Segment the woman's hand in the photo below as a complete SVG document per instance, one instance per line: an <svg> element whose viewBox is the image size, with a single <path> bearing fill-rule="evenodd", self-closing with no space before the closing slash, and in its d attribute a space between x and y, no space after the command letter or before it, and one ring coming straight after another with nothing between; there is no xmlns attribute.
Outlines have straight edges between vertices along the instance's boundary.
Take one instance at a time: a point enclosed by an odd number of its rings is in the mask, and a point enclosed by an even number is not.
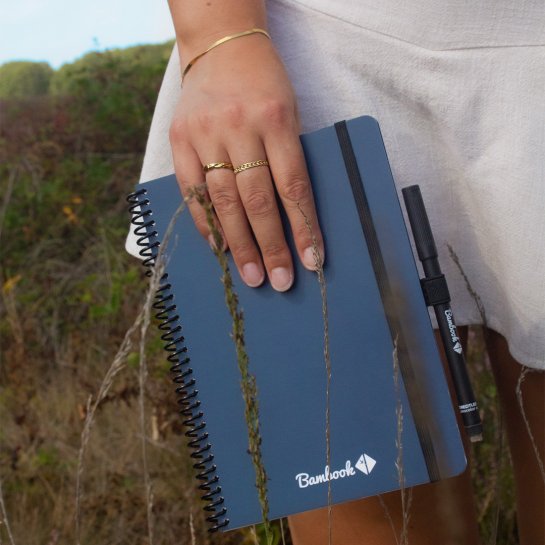
<svg viewBox="0 0 545 545"><path fill-rule="evenodd" d="M289 290L293 281L293 262L285 238L274 192L274 184L289 219L299 258L307 269L316 270L311 237L304 215L308 218L323 262L324 249L299 136L300 130L295 94L283 65L271 41L263 34L252 34L225 42L200 58L185 76L182 92L170 129L170 139L177 178L186 197L191 186L207 183L208 195L216 214L214 220L231 252L242 279L253 288L263 283L265 269L274 289L281 291ZM213 169L204 175L202 165L213 162L231 162L234 166L266 158L271 166L259 166L234 174L230 169ZM189 208L199 232L211 241L205 211L194 199L190 199Z"/></svg>

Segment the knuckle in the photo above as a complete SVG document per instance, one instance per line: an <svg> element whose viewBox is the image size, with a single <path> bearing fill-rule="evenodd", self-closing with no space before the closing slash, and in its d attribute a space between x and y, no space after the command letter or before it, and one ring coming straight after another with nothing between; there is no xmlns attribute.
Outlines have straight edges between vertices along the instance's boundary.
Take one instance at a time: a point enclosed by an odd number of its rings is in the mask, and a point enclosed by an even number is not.
<svg viewBox="0 0 545 545"><path fill-rule="evenodd" d="M230 246L231 252L242 262L253 260L255 259L255 246L252 242L246 241L240 241L234 240Z"/></svg>
<svg viewBox="0 0 545 545"><path fill-rule="evenodd" d="M224 187L220 187L215 190L211 196L212 201L217 212L221 214L228 215L232 214L238 211L239 205L238 198L236 194L232 191Z"/></svg>
<svg viewBox="0 0 545 545"><path fill-rule="evenodd" d="M294 238L300 241L304 241L304 245L305 247L313 245L312 234L309 229L305 221L303 223L294 229ZM321 241L316 237L318 245ZM314 227L311 222L311 229Z"/></svg>
<svg viewBox="0 0 545 545"><path fill-rule="evenodd" d="M222 119L225 121L226 125L232 128L237 128L245 124L245 110L243 105L237 102L228 102L223 108L222 115Z"/></svg>
<svg viewBox="0 0 545 545"><path fill-rule="evenodd" d="M307 179L300 175L293 175L288 177L287 176L284 183L280 185L279 192L282 198L292 201L304 201L309 197L310 191L310 185Z"/></svg>
<svg viewBox="0 0 545 545"><path fill-rule="evenodd" d="M268 124L277 127L283 127L289 124L290 118L292 115L292 109L288 103L282 100L275 98L266 100L262 107L262 113L263 117Z"/></svg>
<svg viewBox="0 0 545 545"><path fill-rule="evenodd" d="M201 133L207 135L211 133L213 128L214 118L210 111L204 109L200 109L192 112L188 121L188 125L190 125L190 133L194 132Z"/></svg>
<svg viewBox="0 0 545 545"><path fill-rule="evenodd" d="M171 124L169 128L169 139L171 143L179 142L184 139L187 133L185 123L184 121L178 119L174 119Z"/></svg>
<svg viewBox="0 0 545 545"><path fill-rule="evenodd" d="M273 201L272 196L266 191L253 191L246 197L245 207L249 214L253 216L263 216L268 214L272 212L273 208Z"/></svg>
<svg viewBox="0 0 545 545"><path fill-rule="evenodd" d="M196 121L198 126L204 134L208 134L211 132L213 124L213 117L210 112L205 110L197 113L196 116Z"/></svg>
<svg viewBox="0 0 545 545"><path fill-rule="evenodd" d="M262 247L263 254L269 258L274 258L285 257L287 254L287 249L286 245L280 242L273 241Z"/></svg>

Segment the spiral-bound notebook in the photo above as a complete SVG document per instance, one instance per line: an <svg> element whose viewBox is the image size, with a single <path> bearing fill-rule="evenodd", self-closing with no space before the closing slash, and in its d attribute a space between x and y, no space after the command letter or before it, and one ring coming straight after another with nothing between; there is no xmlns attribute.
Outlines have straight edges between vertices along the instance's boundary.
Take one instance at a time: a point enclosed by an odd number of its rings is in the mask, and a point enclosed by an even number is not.
<svg viewBox="0 0 545 545"><path fill-rule="evenodd" d="M257 384L263 462L268 478L267 485L271 519L326 506L330 481L334 504L400 488L399 462L402 466L405 487L453 476L463 471L466 461L414 259L377 121L364 115L301 136L325 245L325 266L331 370L330 407L330 467L326 466L326 379L322 301L317 276L294 259L295 281L289 292L276 292L267 281L258 288L247 287L241 280L229 252L227 256L244 318L246 347ZM167 276L159 293L160 326L168 345L194 453L196 474L205 498L211 530L227 530L260 522L261 516L254 470L248 451L248 439L230 316L226 306L219 263L186 210L179 218L165 251ZM150 264L182 196L173 175L139 185L129 200L142 257ZM293 256L297 256L286 215L280 205L285 232ZM402 459L397 443L401 423ZM396 367L400 383L395 387ZM402 423L397 409L402 407Z"/></svg>

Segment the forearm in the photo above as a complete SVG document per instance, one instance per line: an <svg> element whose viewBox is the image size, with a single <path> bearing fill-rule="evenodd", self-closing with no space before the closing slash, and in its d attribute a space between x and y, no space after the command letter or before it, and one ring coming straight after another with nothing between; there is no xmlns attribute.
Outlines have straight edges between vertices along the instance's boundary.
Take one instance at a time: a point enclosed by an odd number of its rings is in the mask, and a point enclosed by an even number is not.
<svg viewBox="0 0 545 545"><path fill-rule="evenodd" d="M175 29L179 52L184 65L196 55L203 51L216 40L226 35L246 30L255 27L266 29L266 13L264 0L169 0L169 6Z"/></svg>

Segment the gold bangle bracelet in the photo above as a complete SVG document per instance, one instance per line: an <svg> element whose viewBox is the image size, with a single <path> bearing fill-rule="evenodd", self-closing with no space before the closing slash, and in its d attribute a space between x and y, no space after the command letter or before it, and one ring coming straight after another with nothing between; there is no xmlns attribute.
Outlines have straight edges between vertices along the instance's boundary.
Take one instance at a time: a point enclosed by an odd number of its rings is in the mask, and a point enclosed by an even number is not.
<svg viewBox="0 0 545 545"><path fill-rule="evenodd" d="M181 85L183 85L183 81L185 76L198 59L214 48L232 39L238 38L244 36L256 33L260 33L266 35L270 40L271 38L267 31L259 28L252 28L252 29L234 34L226 36L220 39L215 42L204 51L195 57L188 63L183 71L181 78Z"/></svg>

